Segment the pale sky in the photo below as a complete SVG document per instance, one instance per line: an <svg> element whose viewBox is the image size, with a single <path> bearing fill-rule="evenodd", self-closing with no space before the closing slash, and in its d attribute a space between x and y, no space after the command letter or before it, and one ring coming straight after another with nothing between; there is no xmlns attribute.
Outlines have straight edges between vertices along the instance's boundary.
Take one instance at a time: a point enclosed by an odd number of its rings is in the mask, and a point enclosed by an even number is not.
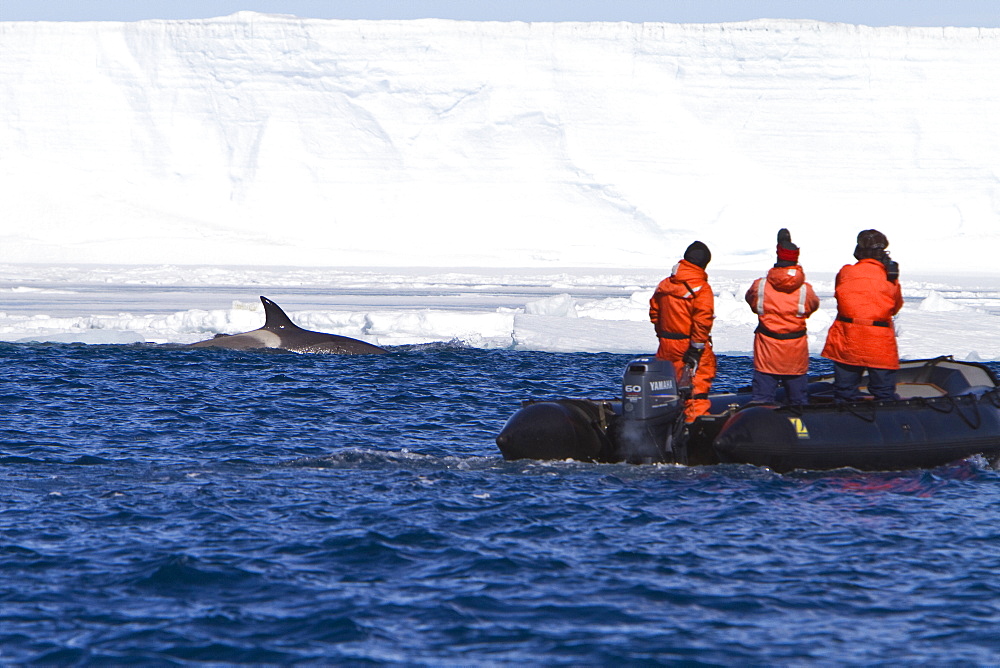
<svg viewBox="0 0 1000 668"><path fill-rule="evenodd" d="M870 25L1000 27L1000 0L0 0L0 20L80 21L84 20L131 21L154 18L167 19L204 18L227 15L242 10L320 18L380 19L448 18L470 20L527 21L602 21L707 23L769 18L809 19Z"/></svg>

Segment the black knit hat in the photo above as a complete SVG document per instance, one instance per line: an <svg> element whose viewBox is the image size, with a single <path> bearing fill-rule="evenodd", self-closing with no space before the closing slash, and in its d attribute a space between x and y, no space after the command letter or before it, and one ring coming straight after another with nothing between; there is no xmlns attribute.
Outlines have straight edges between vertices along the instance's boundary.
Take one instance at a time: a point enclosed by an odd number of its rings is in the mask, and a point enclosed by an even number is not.
<svg viewBox="0 0 1000 668"><path fill-rule="evenodd" d="M781 228L778 233L776 250L777 260L794 265L798 261L799 255L799 247L792 242L789 230L785 228Z"/></svg>
<svg viewBox="0 0 1000 668"><path fill-rule="evenodd" d="M689 245L684 254L683 258L688 261L704 269L711 260L711 253L707 246L702 241L695 241Z"/></svg>

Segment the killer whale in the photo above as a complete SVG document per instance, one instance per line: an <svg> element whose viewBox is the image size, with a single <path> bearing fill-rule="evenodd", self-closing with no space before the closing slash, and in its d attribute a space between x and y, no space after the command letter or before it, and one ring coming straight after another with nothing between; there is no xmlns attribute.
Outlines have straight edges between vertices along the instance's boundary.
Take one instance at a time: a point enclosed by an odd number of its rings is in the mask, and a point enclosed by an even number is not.
<svg viewBox="0 0 1000 668"><path fill-rule="evenodd" d="M265 310L265 323L261 328L244 333L229 335L221 334L212 339L189 344L193 347L239 349L280 349L298 352L306 352L340 354L383 354L388 351L373 344L343 336L306 330L294 324L278 305L264 296L259 296Z"/></svg>

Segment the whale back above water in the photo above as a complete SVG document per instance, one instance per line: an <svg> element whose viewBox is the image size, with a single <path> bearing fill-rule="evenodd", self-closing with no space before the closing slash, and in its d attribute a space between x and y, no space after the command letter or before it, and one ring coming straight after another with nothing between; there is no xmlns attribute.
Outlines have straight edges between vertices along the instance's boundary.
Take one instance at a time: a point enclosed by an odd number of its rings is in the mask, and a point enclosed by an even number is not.
<svg viewBox="0 0 1000 668"><path fill-rule="evenodd" d="M259 329L243 333L230 335L217 335L215 338L191 344L192 347L239 349L280 349L298 352L308 352L338 354L383 354L388 351L373 344L343 336L306 330L294 324L278 305L264 296L260 296L265 312L265 324Z"/></svg>

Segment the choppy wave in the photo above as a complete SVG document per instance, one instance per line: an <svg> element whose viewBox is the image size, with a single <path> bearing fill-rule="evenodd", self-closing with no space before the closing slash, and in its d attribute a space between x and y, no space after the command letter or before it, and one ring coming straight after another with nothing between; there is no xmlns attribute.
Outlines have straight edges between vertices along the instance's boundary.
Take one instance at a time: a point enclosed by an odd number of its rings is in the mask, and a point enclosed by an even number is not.
<svg viewBox="0 0 1000 668"><path fill-rule="evenodd" d="M0 406L0 659L5 663L180 663L482 665L520 663L561 665L650 664L869 664L881 662L991 664L1000 660L994 622L1000 614L1000 586L995 581L1000 475L979 458L932 470L873 474L847 470L783 474L748 466L705 467L597 465L574 462L504 462L492 439L522 398L613 395L626 356L485 351L455 346L416 347L373 358L267 354L128 346L0 346L6 376ZM739 386L750 376L747 359L722 357L719 386Z"/></svg>

